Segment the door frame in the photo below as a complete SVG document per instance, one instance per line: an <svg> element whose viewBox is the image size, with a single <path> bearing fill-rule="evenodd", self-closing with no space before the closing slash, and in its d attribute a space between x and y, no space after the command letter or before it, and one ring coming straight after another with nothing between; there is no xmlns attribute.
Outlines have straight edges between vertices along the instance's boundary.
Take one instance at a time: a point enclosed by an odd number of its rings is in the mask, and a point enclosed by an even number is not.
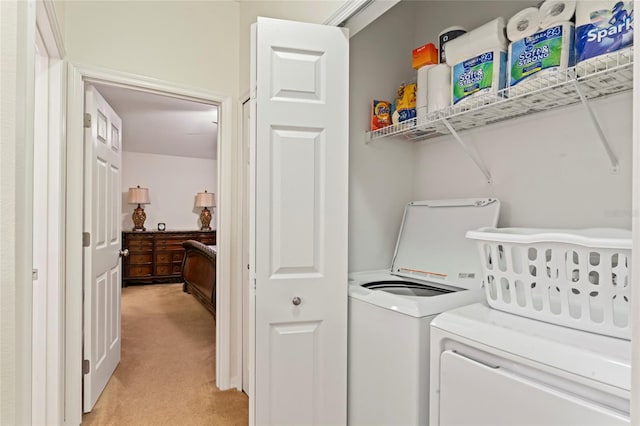
<svg viewBox="0 0 640 426"><path fill-rule="evenodd" d="M250 369L249 355L250 351L249 322L249 307L250 287L249 258L248 253L249 247L249 193L248 189L249 179L249 174L247 163L250 159L249 152L249 145L250 131L245 130L244 104L249 104L250 109L250 95L248 91L240 96L238 102L238 144L237 151L237 190L238 198L237 213L240 218L238 235L240 250L238 254L239 259L240 297L239 309L236 316L238 323L238 335L241 342L241 350L237 355L237 362L240 367L238 372L239 380L238 389L250 394L249 374ZM247 385L245 390L245 380Z"/></svg>
<svg viewBox="0 0 640 426"><path fill-rule="evenodd" d="M3 112L2 116L3 138L0 148L2 155L2 184L0 188L0 217L5 225L0 232L0 251L2 258L0 284L1 316L4 330L0 335L3 353L0 371L6 384L0 404L0 423L31 424L33 410L47 410L47 417L52 418L57 410L59 416L51 422L62 422L61 373L55 360L62 356L62 323L47 323L44 315L34 318L34 296L48 304L54 293L59 292L64 275L57 275L59 284L45 293L33 290L33 185L35 176L34 163L35 74L36 34L40 32L50 59L49 69L50 99L47 107L52 125L46 130L64 152L64 98L65 94L64 61L64 47L52 0L30 0L15 2L3 2L0 6L2 18L2 35L8 42L1 47L9 60L2 64L3 80ZM38 336L46 335L47 346L52 352L48 359L33 352L34 326ZM33 396L33 362L39 363L39 374L47 380L46 392ZM50 272L61 265L57 251L54 255L49 252L47 262L52 262ZM63 200L63 195L58 192L50 194L53 202ZM58 239L53 248L60 247L64 240ZM53 307L48 313L54 312L58 307Z"/></svg>
<svg viewBox="0 0 640 426"><path fill-rule="evenodd" d="M40 285L33 287L33 306L38 306L32 313L32 397L31 408L32 422L54 424L63 422L63 405L64 383L63 371L64 353L64 335L61 331L65 320L62 302L64 298L64 271L63 266L64 238L64 193L65 111L66 99L65 51L53 4L50 0L37 0L36 5L36 37L42 39L48 64L45 74L48 83L45 109L48 119L46 123L33 123L41 127L46 136L46 141L34 141L34 154L39 151L44 152L45 174L34 167L33 173L34 181L44 178L42 192L44 211L34 212L34 219L43 223L43 234L37 242L45 251L38 260L34 254L34 268L40 269L38 281Z"/></svg>
<svg viewBox="0 0 640 426"><path fill-rule="evenodd" d="M83 287L82 256L84 161L84 130L83 126L85 82L115 85L136 90L164 95L202 103L218 105L220 109L218 131L218 210L216 215L218 252L227 254L218 263L217 273L216 364L216 386L222 390L229 389L231 380L231 353L237 348L232 347L232 321L231 274L232 268L233 184L234 158L232 138L233 109L232 96L203 89L185 86L143 76L101 68L69 63L68 71L67 135L66 190L66 269L67 273L66 290L66 317L65 332L66 338L65 367L65 410L68 424L80 424L82 417L82 372L83 308L82 291Z"/></svg>
<svg viewBox="0 0 640 426"><path fill-rule="evenodd" d="M631 267L632 271L631 290L631 302L630 306L632 327L631 334L632 351L631 356L632 373L631 386L631 405L630 409L631 417L631 424L638 424L640 420L640 373L640 329L640 280L638 272L640 270L640 133L640 89L639 85L640 79L640 65L637 58L633 65L633 105L632 109L634 113L632 136L633 155L632 164L632 202L631 206L632 224L632 252ZM640 43L634 43L633 50L636 59L640 53ZM635 6L639 6L638 1L634 1Z"/></svg>

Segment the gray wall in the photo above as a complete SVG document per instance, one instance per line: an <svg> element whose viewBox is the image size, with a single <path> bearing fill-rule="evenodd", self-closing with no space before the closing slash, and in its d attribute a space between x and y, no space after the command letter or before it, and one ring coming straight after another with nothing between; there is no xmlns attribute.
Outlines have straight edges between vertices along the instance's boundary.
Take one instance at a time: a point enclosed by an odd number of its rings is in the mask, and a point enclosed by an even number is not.
<svg viewBox="0 0 640 426"><path fill-rule="evenodd" d="M350 134L349 235L349 267L351 271L387 268L390 264L404 206L413 196L413 176L415 145L401 138L392 138L365 144L364 131L370 129L371 103L373 99L393 100L398 85L402 82L408 82L416 76L411 66L411 53L414 35L412 30L415 26L412 2L397 5L350 40Z"/></svg>
<svg viewBox="0 0 640 426"><path fill-rule="evenodd" d="M461 25L471 29L498 16L508 18L520 10L535 3L526 1L412 1L402 2L351 39L350 142L350 204L349 271L389 268L405 203L413 200L489 196L498 198L504 203L499 226L571 227L610 226L631 228L631 93L595 102L594 108L621 164L619 173L612 173L607 157L583 108L578 105L462 132L462 137L477 150L492 174L494 184L486 184L484 177L451 136L445 136L414 144L401 138L387 138L364 144L364 132L369 129L370 103L372 99L392 100L398 85L416 78L411 66L411 49L428 42L437 42L437 33L450 25Z"/></svg>

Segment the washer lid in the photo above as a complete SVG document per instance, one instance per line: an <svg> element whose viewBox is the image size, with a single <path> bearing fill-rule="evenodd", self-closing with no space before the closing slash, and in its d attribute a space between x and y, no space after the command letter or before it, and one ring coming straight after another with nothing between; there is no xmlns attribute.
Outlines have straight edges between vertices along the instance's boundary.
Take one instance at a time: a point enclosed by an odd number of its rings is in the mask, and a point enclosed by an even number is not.
<svg viewBox="0 0 640 426"><path fill-rule="evenodd" d="M497 226L500 204L499 200L488 198L476 199L435 200L409 203L406 207L392 263L391 273L395 275L421 279L468 289L482 287L481 264L475 241L466 239L465 235L467 231L487 226Z"/></svg>

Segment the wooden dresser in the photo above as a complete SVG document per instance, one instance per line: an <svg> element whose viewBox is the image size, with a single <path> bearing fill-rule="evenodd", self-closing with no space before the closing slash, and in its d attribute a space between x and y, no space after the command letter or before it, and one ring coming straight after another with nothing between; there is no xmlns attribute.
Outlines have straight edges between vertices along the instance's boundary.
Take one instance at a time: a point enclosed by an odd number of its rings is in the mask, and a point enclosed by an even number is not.
<svg viewBox="0 0 640 426"><path fill-rule="evenodd" d="M145 231L141 232L125 231L122 236L123 248L129 249L129 256L124 258L122 276L123 287L129 284L167 283L181 282L181 269L185 251L181 244L187 240L195 240L207 245L216 245L216 231Z"/></svg>

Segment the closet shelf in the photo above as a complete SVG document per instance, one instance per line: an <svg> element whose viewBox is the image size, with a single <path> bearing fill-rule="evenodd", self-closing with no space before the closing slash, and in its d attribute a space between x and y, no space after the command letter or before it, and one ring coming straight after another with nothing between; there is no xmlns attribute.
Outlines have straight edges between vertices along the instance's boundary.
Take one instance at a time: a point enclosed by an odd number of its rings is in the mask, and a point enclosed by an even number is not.
<svg viewBox="0 0 640 426"><path fill-rule="evenodd" d="M365 133L365 141L369 142L378 139L393 136L403 136L414 141L452 134L452 130L457 132L530 114L579 103L582 94L587 101L632 90L633 86L633 47L609 55L599 57L560 72L552 72L534 79L526 80L516 86L503 89L496 94L487 94L464 101L460 104L377 130Z"/></svg>

